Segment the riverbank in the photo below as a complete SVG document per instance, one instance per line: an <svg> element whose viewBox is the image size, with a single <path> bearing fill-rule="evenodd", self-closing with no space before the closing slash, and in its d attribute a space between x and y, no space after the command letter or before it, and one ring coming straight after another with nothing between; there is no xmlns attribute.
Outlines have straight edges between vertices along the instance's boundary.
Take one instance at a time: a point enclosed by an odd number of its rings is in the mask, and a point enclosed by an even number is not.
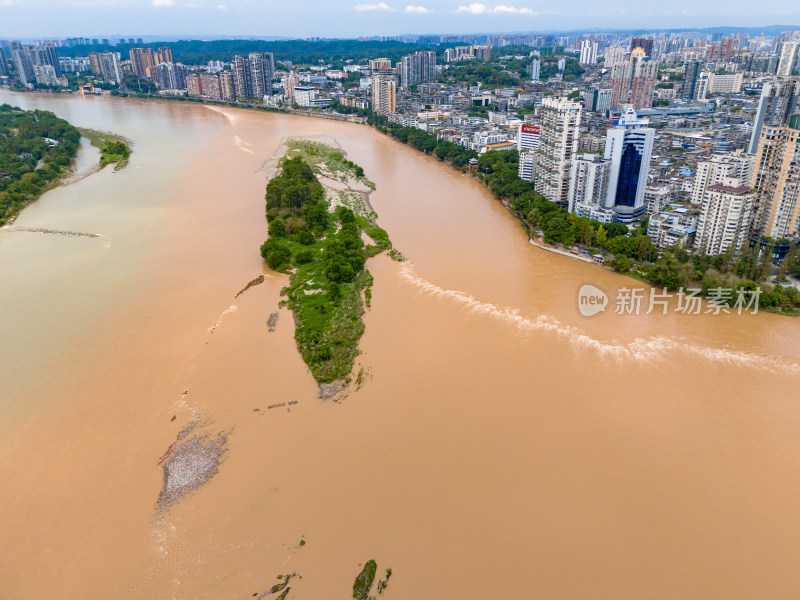
<svg viewBox="0 0 800 600"><path fill-rule="evenodd" d="M788 272L800 275L800 246L793 249L778 268L772 262L772 252L768 247L764 252L746 247L737 252L732 249L722 255L712 256L694 253L683 247L658 248L648 236L646 218L633 229L621 223L602 223L570 213L536 192L532 183L518 176L518 153L514 150L489 152L479 155L414 128L400 126L373 112L368 119L370 125L425 154L433 154L441 161L480 181L507 210L523 224L533 245L588 262L581 254L591 254L594 263L655 287L676 291L680 289L699 289L701 297L719 304L719 290L726 290L724 303L732 307L741 293L755 294L764 310L787 316L798 316L800 312L800 294L794 286L781 284ZM468 162L477 158L477 165Z"/></svg>

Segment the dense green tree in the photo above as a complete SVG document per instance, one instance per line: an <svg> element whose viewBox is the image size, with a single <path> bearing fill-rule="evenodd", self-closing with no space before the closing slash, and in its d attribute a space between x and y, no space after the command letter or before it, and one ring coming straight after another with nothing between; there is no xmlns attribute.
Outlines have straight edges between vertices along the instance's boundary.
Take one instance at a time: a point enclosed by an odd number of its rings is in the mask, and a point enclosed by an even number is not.
<svg viewBox="0 0 800 600"><path fill-rule="evenodd" d="M79 131L67 122L46 111L27 111L5 104L0 107L0 226L12 217L27 204L38 197L43 191L64 174L79 145L80 137Z"/></svg>
<svg viewBox="0 0 800 600"><path fill-rule="evenodd" d="M602 223L597 229L595 241L600 247L604 246L607 240L607 234L605 226Z"/></svg>
<svg viewBox="0 0 800 600"><path fill-rule="evenodd" d="M261 254L269 266L274 270L280 271L288 267L292 254L286 244L270 237L261 247Z"/></svg>

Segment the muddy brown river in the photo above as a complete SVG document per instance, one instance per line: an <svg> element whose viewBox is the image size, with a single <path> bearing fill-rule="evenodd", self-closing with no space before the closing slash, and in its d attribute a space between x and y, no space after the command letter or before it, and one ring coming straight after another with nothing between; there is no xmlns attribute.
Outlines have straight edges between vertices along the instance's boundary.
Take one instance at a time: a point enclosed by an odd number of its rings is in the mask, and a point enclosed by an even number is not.
<svg viewBox="0 0 800 600"><path fill-rule="evenodd" d="M296 572L287 600L350 599L354 579L368 558L394 571L384 598L740 599L797 597L800 579L800 321L769 314L615 314L613 308L587 319L578 312L577 291L586 283L608 292L644 285L605 269L531 246L524 230L478 182L363 125L227 108L131 99L0 93L0 103L51 110L76 125L114 131L134 141L129 167L115 173L110 168L49 192L19 215L16 231L0 229L0 597L12 599L252 598L268 591L281 574ZM291 313L277 307L288 276L268 270L257 251L266 236L264 167L286 136L332 136L377 186L370 200L406 264L379 255L366 263L376 279L356 370L364 369L363 386L338 403L320 400L315 382L295 349ZM217 476L164 511L155 509L163 477L158 461L189 422L203 435L228 437ZM84 232L98 237L52 235L32 229ZM266 281L233 298L248 282L263 274ZM79 168L92 162L92 150L83 148Z"/></svg>

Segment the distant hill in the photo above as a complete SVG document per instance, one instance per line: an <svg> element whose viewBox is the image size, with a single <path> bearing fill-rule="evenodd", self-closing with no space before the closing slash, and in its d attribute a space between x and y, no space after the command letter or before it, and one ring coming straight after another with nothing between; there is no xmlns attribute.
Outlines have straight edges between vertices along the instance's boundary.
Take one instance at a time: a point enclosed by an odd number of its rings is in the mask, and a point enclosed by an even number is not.
<svg viewBox="0 0 800 600"><path fill-rule="evenodd" d="M230 61L235 54L244 55L250 52L273 52L276 61L289 61L299 64L306 64L338 62L349 59L358 60L381 57L387 57L394 62L399 61L401 56L422 49L432 49L436 46L414 44L392 41L327 40L321 41L288 40L274 41L237 39L207 41L197 40L186 40L174 42L154 42L143 44L121 44L114 46L97 45L59 48L58 52L60 56L84 56L89 52L116 51L126 58L131 47L148 47L153 49L164 46L172 49L174 61L186 64L204 64L211 60Z"/></svg>

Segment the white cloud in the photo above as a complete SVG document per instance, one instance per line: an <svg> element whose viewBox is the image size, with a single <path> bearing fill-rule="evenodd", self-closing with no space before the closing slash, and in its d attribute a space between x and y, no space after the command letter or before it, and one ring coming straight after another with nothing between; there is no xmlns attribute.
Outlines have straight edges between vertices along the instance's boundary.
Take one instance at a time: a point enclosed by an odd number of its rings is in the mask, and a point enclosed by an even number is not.
<svg viewBox="0 0 800 600"><path fill-rule="evenodd" d="M355 10L359 12L372 11L386 11L395 12L392 8L384 2L380 2L376 4L360 4L355 7Z"/></svg>
<svg viewBox="0 0 800 600"><path fill-rule="evenodd" d="M12 4L11 0L0 0L0 7L3 6L11 6Z"/></svg>
<svg viewBox="0 0 800 600"><path fill-rule="evenodd" d="M224 11L228 9L228 7L224 4L221 4L217 5L217 7L219 10Z"/></svg>
<svg viewBox="0 0 800 600"><path fill-rule="evenodd" d="M156 7L171 7L176 5L176 4L175 0L152 0L152 5Z"/></svg>
<svg viewBox="0 0 800 600"><path fill-rule="evenodd" d="M498 5L492 10L496 13L519 14L526 14L535 15L536 13L530 9L524 7L520 8L504 5Z"/></svg>
<svg viewBox="0 0 800 600"><path fill-rule="evenodd" d="M536 15L536 12L526 7L519 8L514 6L504 5L498 5L493 8L481 3L470 3L472 4L459 6L456 12L461 13L465 13L478 15L483 14L508 14L531 15Z"/></svg>
<svg viewBox="0 0 800 600"><path fill-rule="evenodd" d="M433 12L432 10L420 5L407 5L404 10L405 13L422 14Z"/></svg>
<svg viewBox="0 0 800 600"><path fill-rule="evenodd" d="M467 6L458 6L457 12L461 13L482 14L488 11L488 7L486 5L478 3L473 3Z"/></svg>

